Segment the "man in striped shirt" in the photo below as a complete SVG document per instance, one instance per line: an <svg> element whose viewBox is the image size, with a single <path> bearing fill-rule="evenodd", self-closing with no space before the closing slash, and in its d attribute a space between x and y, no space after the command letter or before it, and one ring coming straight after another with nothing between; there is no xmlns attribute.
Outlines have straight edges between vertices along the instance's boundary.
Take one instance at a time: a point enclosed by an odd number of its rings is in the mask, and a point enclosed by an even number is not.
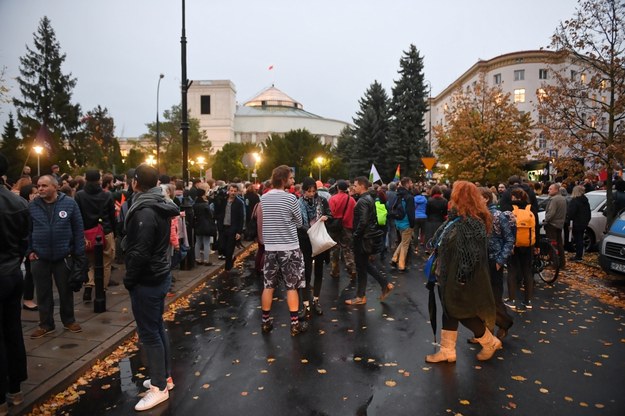
<svg viewBox="0 0 625 416"><path fill-rule="evenodd" d="M309 329L306 321L300 322L298 318L299 299L298 290L305 287L304 274L304 262L297 235L297 227L302 227L302 216L295 196L284 191L293 183L293 174L288 166L282 165L273 170L271 179L272 189L261 197L262 221L262 233L265 246L264 287L261 299L262 315L262 333L269 333L273 328L273 321L270 314L274 290L281 279L287 289L287 302L290 313L291 321L290 330L292 337Z"/></svg>

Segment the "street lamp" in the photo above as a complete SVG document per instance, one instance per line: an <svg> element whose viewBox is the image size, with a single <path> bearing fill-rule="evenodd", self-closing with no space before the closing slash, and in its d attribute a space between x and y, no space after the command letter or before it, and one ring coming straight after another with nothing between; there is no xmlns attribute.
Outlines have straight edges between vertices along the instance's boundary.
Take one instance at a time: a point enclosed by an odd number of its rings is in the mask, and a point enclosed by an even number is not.
<svg viewBox="0 0 625 416"><path fill-rule="evenodd" d="M432 88L431 83L429 80L424 80L428 85L428 107L429 125L428 129L429 149L430 155L433 156L432 149L432 107L431 92Z"/></svg>
<svg viewBox="0 0 625 416"><path fill-rule="evenodd" d="M324 158L322 156L318 156L316 159L316 161L319 166L319 175L318 180L321 181L321 167L324 161Z"/></svg>
<svg viewBox="0 0 625 416"><path fill-rule="evenodd" d="M164 74L161 73L159 76L157 87L156 115L156 165L158 170L160 166L160 133L159 112L159 101L160 85L161 79L164 79Z"/></svg>
<svg viewBox="0 0 625 416"><path fill-rule="evenodd" d="M253 176L255 179L255 185L257 182L257 176L258 178L257 170L257 166L260 162L261 161L261 157L259 153L255 152L251 155L253 155L255 162L253 174Z"/></svg>
<svg viewBox="0 0 625 416"><path fill-rule="evenodd" d="M200 180L204 179L203 173L206 159L202 156L199 156L195 159L197 159L197 163L200 169Z"/></svg>
<svg viewBox="0 0 625 416"><path fill-rule="evenodd" d="M149 154L151 155L148 155L145 162L150 166L154 166L154 165L156 161L153 155Z"/></svg>
<svg viewBox="0 0 625 416"><path fill-rule="evenodd" d="M34 146L33 149L37 155L37 175L39 178L40 174L40 154L42 153L43 149L43 147L41 146Z"/></svg>

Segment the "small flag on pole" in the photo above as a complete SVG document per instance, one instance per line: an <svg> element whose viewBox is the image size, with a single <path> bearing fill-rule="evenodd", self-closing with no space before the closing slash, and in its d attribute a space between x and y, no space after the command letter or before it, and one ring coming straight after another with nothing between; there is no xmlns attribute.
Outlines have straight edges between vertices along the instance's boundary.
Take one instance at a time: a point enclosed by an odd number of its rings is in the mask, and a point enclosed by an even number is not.
<svg viewBox="0 0 625 416"><path fill-rule="evenodd" d="M269 71L273 70L274 66L275 65L270 65L268 68Z"/></svg>
<svg viewBox="0 0 625 416"><path fill-rule="evenodd" d="M374 183L378 181L381 181L381 178L374 164L372 164L369 177L369 181L372 183Z"/></svg>
<svg viewBox="0 0 625 416"><path fill-rule="evenodd" d="M400 180L400 165L398 164L395 174L394 179L393 177L393 182L399 182Z"/></svg>

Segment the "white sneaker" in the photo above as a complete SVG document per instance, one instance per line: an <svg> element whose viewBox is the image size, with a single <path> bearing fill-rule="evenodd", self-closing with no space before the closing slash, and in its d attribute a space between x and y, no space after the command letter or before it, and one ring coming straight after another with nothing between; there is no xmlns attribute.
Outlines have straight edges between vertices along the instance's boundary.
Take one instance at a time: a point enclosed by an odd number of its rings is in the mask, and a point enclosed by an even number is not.
<svg viewBox="0 0 625 416"><path fill-rule="evenodd" d="M169 399L169 390L165 389L161 391L155 386L151 386L143 398L139 401L135 407L135 411L143 411L148 410L165 401Z"/></svg>
<svg viewBox="0 0 625 416"><path fill-rule="evenodd" d="M167 390L172 390L175 386L172 377L168 377L166 381L167 383ZM143 382L143 386L147 389L149 389L152 387L151 383L151 379L148 379Z"/></svg>

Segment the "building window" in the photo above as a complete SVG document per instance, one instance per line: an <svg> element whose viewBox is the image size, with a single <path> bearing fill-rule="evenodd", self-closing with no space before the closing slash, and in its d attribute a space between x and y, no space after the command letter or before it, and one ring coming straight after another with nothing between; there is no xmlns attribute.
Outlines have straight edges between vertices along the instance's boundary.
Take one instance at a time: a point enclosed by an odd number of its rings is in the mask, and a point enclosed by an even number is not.
<svg viewBox="0 0 625 416"><path fill-rule="evenodd" d="M201 114L211 114L211 96L209 95L202 95L201 98Z"/></svg>
<svg viewBox="0 0 625 416"><path fill-rule="evenodd" d="M586 74L584 73L582 73L580 77L581 84L582 83L584 84L586 81Z"/></svg>
<svg viewBox="0 0 625 416"><path fill-rule="evenodd" d="M539 124L546 124L547 122L547 116L543 115L539 115L538 120L539 120Z"/></svg>
<svg viewBox="0 0 625 416"><path fill-rule="evenodd" d="M514 102L517 103L524 103L525 101L525 89L515 89L514 92Z"/></svg>
<svg viewBox="0 0 625 416"><path fill-rule="evenodd" d="M515 70L514 73L514 80L516 81L520 81L526 79L524 78L525 70Z"/></svg>
<svg viewBox="0 0 625 416"><path fill-rule="evenodd" d="M496 85L500 85L502 83L501 74L502 73L499 73L494 75L494 84Z"/></svg>
<svg viewBox="0 0 625 416"><path fill-rule="evenodd" d="M544 80L548 79L548 69L539 69L539 79Z"/></svg>
<svg viewBox="0 0 625 416"><path fill-rule="evenodd" d="M573 70L571 70L570 73L570 80L572 81L576 81L577 79L577 71Z"/></svg>
<svg viewBox="0 0 625 416"><path fill-rule="evenodd" d="M547 145L547 141L544 136L544 133L541 132L539 135L538 140L538 147L541 149L546 149Z"/></svg>

